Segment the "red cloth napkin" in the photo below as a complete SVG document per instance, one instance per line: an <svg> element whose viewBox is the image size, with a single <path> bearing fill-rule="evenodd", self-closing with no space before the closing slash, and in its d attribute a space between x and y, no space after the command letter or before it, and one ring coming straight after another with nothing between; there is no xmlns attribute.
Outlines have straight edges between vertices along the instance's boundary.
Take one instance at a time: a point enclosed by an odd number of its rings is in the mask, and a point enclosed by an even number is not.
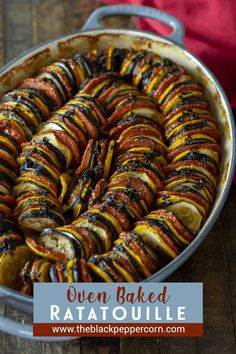
<svg viewBox="0 0 236 354"><path fill-rule="evenodd" d="M130 0L118 2L113 0L102 0L103 3L110 4L128 4L149 6L157 8L170 14L181 20L185 27L185 47L190 51L201 59L212 71L222 85L231 104L234 110L236 110L236 8L234 0L226 0L228 1L217 0ZM139 19L137 23L139 28L145 30L158 33L162 35L169 35L169 29L156 21L148 19ZM234 183L236 183L236 172L234 178Z"/></svg>

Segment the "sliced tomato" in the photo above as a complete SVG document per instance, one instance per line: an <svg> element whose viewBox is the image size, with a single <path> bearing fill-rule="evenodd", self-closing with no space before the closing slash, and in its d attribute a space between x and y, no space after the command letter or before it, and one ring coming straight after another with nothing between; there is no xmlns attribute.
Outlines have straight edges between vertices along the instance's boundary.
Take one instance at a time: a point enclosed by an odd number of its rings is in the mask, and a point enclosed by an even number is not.
<svg viewBox="0 0 236 354"><path fill-rule="evenodd" d="M40 241L33 238L27 237L25 241L28 246L35 254L44 258L51 259L49 260L63 262L65 259L65 254L54 250L50 249L44 245L39 242Z"/></svg>
<svg viewBox="0 0 236 354"><path fill-rule="evenodd" d="M70 137L65 132L61 131L53 131L53 132L58 140L63 144L64 144L71 150L73 157L72 164L75 166L79 164L81 156L79 145Z"/></svg>
<svg viewBox="0 0 236 354"><path fill-rule="evenodd" d="M66 89L67 97L70 98L73 96L72 88L68 81L68 80L63 70L58 66L57 67L54 63L52 64L47 66L40 69L38 73L48 72L51 73L55 72L55 74L59 77L60 81L63 84L65 91Z"/></svg>
<svg viewBox="0 0 236 354"><path fill-rule="evenodd" d="M113 88L113 90L103 103L103 105L109 117L115 110L118 105L119 105L121 101L123 101L131 96L137 96L139 93L135 88L131 86L124 83L115 88Z"/></svg>
<svg viewBox="0 0 236 354"><path fill-rule="evenodd" d="M112 252L113 264L118 265L119 269L121 268L121 269L125 270L126 274L126 279L131 282L135 282L140 281L144 278L143 277L140 273L138 267L133 263L131 258L127 253L125 249L122 244L123 243L118 243L113 247Z"/></svg>
<svg viewBox="0 0 236 354"><path fill-rule="evenodd" d="M142 239L136 234L134 232L130 233L122 232L119 237L121 239L127 243L132 251L140 257L141 261L144 265L150 272L152 275L156 270L157 272L157 266L153 261L144 246Z"/></svg>
<svg viewBox="0 0 236 354"><path fill-rule="evenodd" d="M163 135L161 134L159 130L157 130L150 125L146 124L136 124L136 125L129 127L122 131L122 132L117 140L117 144L119 144L126 140L127 138L127 140L131 138L138 137L150 136L154 136L162 140L163 139Z"/></svg>
<svg viewBox="0 0 236 354"><path fill-rule="evenodd" d="M18 88L32 88L37 89L41 91L45 94L50 97L54 104L54 105L52 108L53 111L59 109L62 105L62 103L57 91L54 87L54 86L47 82L36 78L30 78L23 80L18 86Z"/></svg>
<svg viewBox="0 0 236 354"><path fill-rule="evenodd" d="M82 93L80 93L75 96L75 100L77 98L85 102L91 109L94 112L98 119L103 129L103 131L106 127L107 123L106 118L106 114L102 106L98 101L98 100L92 97L88 94Z"/></svg>
<svg viewBox="0 0 236 354"><path fill-rule="evenodd" d="M114 181L110 181L107 187L108 190L113 187L115 187L124 186L127 190L128 195L130 189L130 193L135 192L136 190L137 197L140 196L146 203L149 210L152 208L154 199L154 194L151 189L144 181L137 177L138 178L127 178L123 177L125 178L121 178Z"/></svg>
<svg viewBox="0 0 236 354"><path fill-rule="evenodd" d="M100 253L97 248L97 243L94 237L94 233L93 235L88 229L81 227L77 227L74 225L68 225L70 226L65 226L66 228L68 227L69 231L70 231L74 232L74 236L77 237L77 235L81 235L86 241L88 247L89 255L95 254L96 253Z"/></svg>
<svg viewBox="0 0 236 354"><path fill-rule="evenodd" d="M119 122L118 120L117 125L110 129L107 133L108 136L112 139L116 139L128 128L135 126L139 124L143 124L151 126L155 129L159 131L161 134L160 126L158 123L151 119L145 118L147 117L138 116L134 116L134 119L129 119L129 117L125 123L125 121L121 124L120 120Z"/></svg>
<svg viewBox="0 0 236 354"><path fill-rule="evenodd" d="M152 109L156 111L158 116L159 114L156 107L154 103L147 99L142 99L138 97L137 100L130 99L126 104L122 104L120 101L120 105L108 119L108 123L109 127L114 127L121 118L126 114L131 111L137 111L137 113L138 113L140 109L140 115L142 114L142 110L145 109Z"/></svg>
<svg viewBox="0 0 236 354"><path fill-rule="evenodd" d="M168 165L164 167L164 172L167 174L172 171L176 171L179 168L184 168L185 166L191 168L196 168L203 173L206 168L212 176L216 178L217 178L217 170L212 165L205 163L201 161L195 160L184 160L186 161L181 161L174 163Z"/></svg>
<svg viewBox="0 0 236 354"><path fill-rule="evenodd" d="M127 195L127 190L123 187L117 186L119 187L113 187L109 190L106 193L103 198L103 199L106 205L107 204L114 203L122 209L131 223L136 220L141 220L144 214L143 206L141 203L142 199L136 200L132 198L132 195L128 194Z"/></svg>
<svg viewBox="0 0 236 354"><path fill-rule="evenodd" d="M80 259L79 262L79 270L80 278L82 282L92 282L92 280L89 270L88 264L84 259Z"/></svg>
<svg viewBox="0 0 236 354"><path fill-rule="evenodd" d="M125 141L120 144L116 149L116 155L119 155L132 148L145 147L152 149L150 150L155 150L159 151L161 155L165 155L167 152L167 148L165 145L159 138L157 139L154 137L150 136L147 136L143 137L135 137Z"/></svg>
<svg viewBox="0 0 236 354"><path fill-rule="evenodd" d="M76 115L81 119L84 124L85 125L87 134L89 138L98 138L100 132L99 131L100 129L99 122L95 120L98 118L92 115L94 114L91 112L90 113L91 115L89 116L80 109L78 102L74 101L74 103L72 100L68 102L68 107L73 110ZM91 119L92 117L92 121Z"/></svg>
<svg viewBox="0 0 236 354"><path fill-rule="evenodd" d="M0 160L1 160L5 161L9 166L10 164L10 168L11 166L13 170L17 170L18 169L18 165L15 160L15 158L11 155L0 149Z"/></svg>
<svg viewBox="0 0 236 354"><path fill-rule="evenodd" d="M209 149L216 152L220 155L220 147L218 144L214 143L204 143L200 144L190 144L186 146L183 146L179 148L174 149L174 150L169 152L168 155L168 160L171 161L177 156L183 152L187 150L191 150L204 148Z"/></svg>
<svg viewBox="0 0 236 354"><path fill-rule="evenodd" d="M81 149L85 149L85 148L87 144L87 137L83 131L78 127L74 124L73 124L68 120L70 119L66 119L65 122L65 123L68 127L68 128L72 130L76 136L79 142L79 144L81 147Z"/></svg>
<svg viewBox="0 0 236 354"><path fill-rule="evenodd" d="M0 193L0 203L3 203L12 208L14 208L14 207L16 203L16 201L13 195L9 194L5 195L1 195Z"/></svg>
<svg viewBox="0 0 236 354"><path fill-rule="evenodd" d="M156 85L153 91L152 96L156 101L159 101L160 98L170 86L174 86L175 81L176 82L179 82L179 80L183 80L186 76L188 78L191 76L187 76L184 72L183 68L182 68L178 66L173 66L166 75L165 74L159 82L157 86Z"/></svg>
<svg viewBox="0 0 236 354"><path fill-rule="evenodd" d="M190 111L200 110L206 114L209 114L208 109L209 109L209 105L206 99L201 98L199 99L188 100L187 102L184 101L179 104L178 104L171 109L166 115L163 122L164 127L170 119L177 114L183 112L183 111L187 111L192 112Z"/></svg>
<svg viewBox="0 0 236 354"><path fill-rule="evenodd" d="M161 191L158 193L158 197L160 197L164 198L170 196L176 197L181 199L182 197L191 200L195 203L199 204L201 207L205 209L205 214L207 215L209 211L210 205L208 201L207 201L202 197L196 195L196 194L188 192L179 192L165 191Z"/></svg>
<svg viewBox="0 0 236 354"><path fill-rule="evenodd" d="M13 137L19 144L23 143L27 140L26 135L24 131L20 125L15 121L7 119L1 119L0 122L0 132L3 132Z"/></svg>
<svg viewBox="0 0 236 354"><path fill-rule="evenodd" d="M173 213L164 209L157 209L159 210L150 211L152 212L148 215L153 215L169 220L172 225L173 223L174 228L189 241L191 242L193 240L193 236L180 222L174 215Z"/></svg>
<svg viewBox="0 0 236 354"><path fill-rule="evenodd" d="M171 144L178 139L182 139L181 138L186 136L190 136L194 134L198 134L207 135L213 139L217 143L219 143L220 139L220 135L218 131L216 129L206 128L204 129L193 129L188 131L182 132L176 136L172 139L171 140Z"/></svg>
<svg viewBox="0 0 236 354"><path fill-rule="evenodd" d="M89 200L88 207L90 208L94 206L96 204L100 202L102 198L105 193L107 183L105 179L100 179L95 186L95 187L93 191Z"/></svg>
<svg viewBox="0 0 236 354"><path fill-rule="evenodd" d="M173 117L165 126L165 135L167 136L172 133L172 131L178 127L179 126L188 123L193 123L196 121L201 121L206 122L206 124L212 127L217 129L216 124L216 120L210 115L205 114L196 112L197 113L188 113L184 111L182 114L180 113Z"/></svg>
<svg viewBox="0 0 236 354"><path fill-rule="evenodd" d="M41 185L54 195L56 195L59 186L58 186L47 178L46 179L43 175L39 176L36 175L32 172L24 172L24 175L20 176L16 181L16 185L15 188L17 192L16 193L17 195L25 191L23 190L21 190L21 183L32 183L36 185L38 184L38 188L36 189L41 189ZM29 191L28 188L27 191Z"/></svg>

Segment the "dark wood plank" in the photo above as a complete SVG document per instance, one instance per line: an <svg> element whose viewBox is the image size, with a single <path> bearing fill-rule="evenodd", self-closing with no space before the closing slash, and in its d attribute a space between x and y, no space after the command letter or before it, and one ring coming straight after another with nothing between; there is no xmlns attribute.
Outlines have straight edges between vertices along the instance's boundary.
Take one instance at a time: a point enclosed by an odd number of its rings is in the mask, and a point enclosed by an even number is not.
<svg viewBox="0 0 236 354"><path fill-rule="evenodd" d="M11 0L4 2L4 6L1 6L1 14L4 18L4 61L7 62L32 46L32 2L29 0ZM2 349L5 354L19 353L20 354L26 353L26 347L28 354L42 351L40 342L35 343L19 338L8 335L5 335L5 343ZM32 322L32 319L28 316L20 313L7 306L5 313L7 317L23 323ZM1 61L3 60L3 56L1 56ZM2 35L3 30L0 30Z"/></svg>
<svg viewBox="0 0 236 354"><path fill-rule="evenodd" d="M5 35L4 37L5 41L4 45L5 51L5 61L7 62L15 57L20 53L32 46L32 4L31 0L9 0L4 2L5 31Z"/></svg>
<svg viewBox="0 0 236 354"><path fill-rule="evenodd" d="M223 239L224 241L225 257L227 265L228 275L227 282L230 300L231 311L234 330L235 346L236 348L236 281L235 283L236 275L236 239L235 235L236 225L236 218L234 217L235 213L236 203L236 185L233 185L231 189L229 197L226 206L223 210L221 220L220 218Z"/></svg>
<svg viewBox="0 0 236 354"><path fill-rule="evenodd" d="M2 352L0 351L3 354L5 354L6 342L6 334L0 331L0 345ZM0 304L0 316L4 316L4 318L6 314L5 311L5 305L1 303Z"/></svg>
<svg viewBox="0 0 236 354"><path fill-rule="evenodd" d="M87 19L91 13L93 11L99 6L99 2L98 1L94 1L80 0L81 1L73 0L68 0L67 3L68 3L66 17L66 32L75 32L81 29Z"/></svg>
<svg viewBox="0 0 236 354"><path fill-rule="evenodd" d="M85 338L81 338L81 350L82 354L119 354L120 352L120 348L119 339L118 337L112 338L99 338L93 337L95 338L87 338L83 337Z"/></svg>
<svg viewBox="0 0 236 354"><path fill-rule="evenodd" d="M93 11L101 5L101 2L97 1L93 1L81 0L80 1L74 0L68 0L68 9L67 13L66 24L67 32L73 32L79 30L84 24L91 13ZM132 28L135 26L134 23L133 18L126 16L112 16L102 20L102 24L107 27L117 27Z"/></svg>
<svg viewBox="0 0 236 354"><path fill-rule="evenodd" d="M5 20L4 13L4 0L0 0L0 66L2 67L4 64L5 63L4 58L4 51L5 53L4 46L4 18ZM0 344L4 352L6 345L6 337L5 333L1 332L0 333ZM5 312L6 312L4 304L0 303L0 314L1 316L5 316Z"/></svg>
<svg viewBox="0 0 236 354"><path fill-rule="evenodd" d="M221 215L212 231L205 241L203 246L197 251L192 259L191 275L193 281L201 281L204 285L204 312L205 334L203 337L198 339L199 353L208 354L219 352L228 354L233 353L235 346L234 330L232 316L232 310L230 300L228 285L228 270L225 256L224 243L224 232L221 221L222 217ZM225 208L229 207L228 201ZM227 340L222 340L222 338L227 338Z"/></svg>
<svg viewBox="0 0 236 354"><path fill-rule="evenodd" d="M124 338L126 339L121 338L121 353L124 354L130 354L132 347L132 352L135 353L155 354L159 354L160 353L159 346L160 339L159 338L141 337L133 337L131 338Z"/></svg>
<svg viewBox="0 0 236 354"><path fill-rule="evenodd" d="M190 354L188 353L195 354L199 354L195 338L184 338L172 337L170 338L161 338L160 341L160 349L159 353L162 354L174 354L172 353L179 354Z"/></svg>
<svg viewBox="0 0 236 354"><path fill-rule="evenodd" d="M159 347L159 353L162 354L168 354L177 353L186 354L191 352L191 354L197 354L198 352L197 343L196 338L183 338L173 337L167 338L169 337L165 338L160 338ZM176 282L187 282L191 281L191 259L185 262L178 270L167 279L167 281Z"/></svg>
<svg viewBox="0 0 236 354"><path fill-rule="evenodd" d="M221 328L211 328L206 326L205 331L204 337L198 342L199 353L202 354L213 354L217 353L224 354L234 354L236 346L235 345L235 341L233 337L232 338L232 333L228 333L224 331L223 332ZM223 335L221 334L224 333Z"/></svg>
<svg viewBox="0 0 236 354"><path fill-rule="evenodd" d="M50 342L42 342L42 353L45 354L63 354L67 353L72 354L79 354L81 353L80 346L80 340L78 337L78 339L70 341L62 342L54 342L56 343Z"/></svg>
<svg viewBox="0 0 236 354"><path fill-rule="evenodd" d="M44 1L36 0L32 0L32 32L33 32L32 36L33 44L37 44L38 43L64 34L66 30L65 21L67 10L67 2L62 0L50 0Z"/></svg>
<svg viewBox="0 0 236 354"><path fill-rule="evenodd" d="M4 354L11 354L15 353L20 354L30 354L41 353L41 342L37 341L33 341L17 337L10 335L6 335L5 345L5 349ZM14 321L24 323L32 323L32 319L31 317L14 310L13 309L6 306L6 316Z"/></svg>
<svg viewBox="0 0 236 354"><path fill-rule="evenodd" d="M0 0L0 67L4 65L4 51L5 53L4 46L4 13L4 0Z"/></svg>

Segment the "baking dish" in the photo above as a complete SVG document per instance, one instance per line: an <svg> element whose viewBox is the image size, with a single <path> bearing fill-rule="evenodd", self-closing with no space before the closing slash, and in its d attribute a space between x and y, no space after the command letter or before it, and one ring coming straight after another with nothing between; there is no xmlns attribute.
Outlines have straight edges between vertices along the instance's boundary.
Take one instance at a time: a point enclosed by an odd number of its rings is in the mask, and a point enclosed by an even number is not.
<svg viewBox="0 0 236 354"><path fill-rule="evenodd" d="M205 93L210 105L211 111L216 118L222 135L222 158L219 183L216 198L211 213L206 222L195 239L178 257L145 281L162 281L179 267L183 262L187 260L198 247L207 235L219 215L227 196L232 181L235 162L235 131L232 113L226 97L219 83L210 71L194 56L183 48L184 30L183 26L178 20L163 12L147 7L118 5L103 7L92 13L81 31L43 43L27 51L1 69L0 74L0 95L13 88L23 79L29 76L39 68L50 63L58 57L68 58L78 52L85 53L93 49L103 49L111 45L119 47L131 47L135 49L147 49L171 59L182 66L189 72L205 87ZM119 15L133 15L151 18L169 25L174 30L167 39L153 34L136 30L103 28L99 22L104 16ZM7 304L20 311L31 314L33 310L33 299L29 297L2 286L0 286L0 298ZM37 339L32 337L32 326L20 324L0 316L0 330L26 338ZM62 340L62 336L58 339L54 337L50 340Z"/></svg>

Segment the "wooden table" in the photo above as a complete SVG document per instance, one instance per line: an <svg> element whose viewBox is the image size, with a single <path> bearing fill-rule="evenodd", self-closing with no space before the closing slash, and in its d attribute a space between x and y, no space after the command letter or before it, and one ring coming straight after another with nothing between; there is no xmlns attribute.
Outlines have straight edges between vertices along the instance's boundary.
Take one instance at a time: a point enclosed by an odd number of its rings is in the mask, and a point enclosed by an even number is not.
<svg viewBox="0 0 236 354"><path fill-rule="evenodd" d="M235 215L236 207L236 186L233 186L223 211L216 224L204 243L196 253L174 274L168 279L169 281L198 282L204 282L204 338L130 338L125 339L113 338L84 338L61 344L26 340L0 333L0 354L50 354L81 353L85 354L100 353L141 353L170 354L175 353L190 354L231 354L235 352L236 306L236 219ZM92 10L100 5L96 1L87 0L0 0L0 65L4 64L28 48L40 42L60 35L78 30L82 25ZM6 306L0 304L0 314L4 314L10 318L26 322L32 320L27 316L20 314ZM124 19L111 19L110 24L115 25L124 24Z"/></svg>

